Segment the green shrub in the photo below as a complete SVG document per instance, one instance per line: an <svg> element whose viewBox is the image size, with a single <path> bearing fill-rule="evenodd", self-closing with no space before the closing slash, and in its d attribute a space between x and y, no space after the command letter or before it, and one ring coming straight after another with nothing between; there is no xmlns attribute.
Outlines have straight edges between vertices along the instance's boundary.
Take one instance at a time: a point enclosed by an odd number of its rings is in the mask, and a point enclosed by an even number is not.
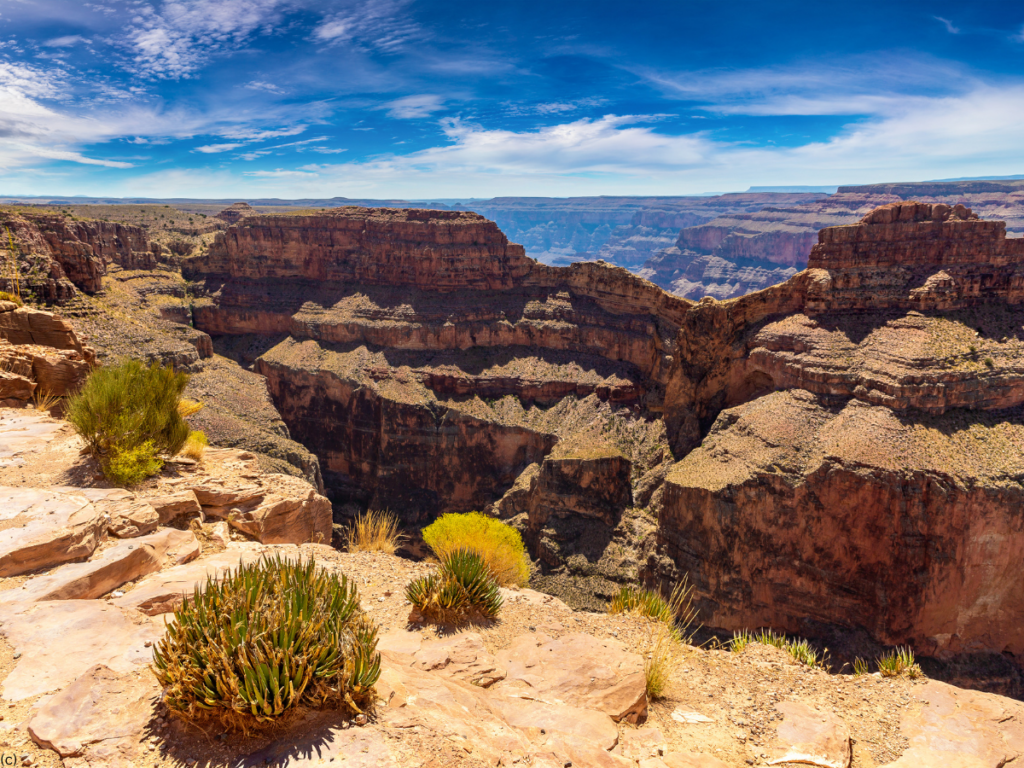
<svg viewBox="0 0 1024 768"><path fill-rule="evenodd" d="M466 550L456 550L447 554L442 561L439 572L415 580L407 586L406 597L425 619L434 623L451 624L460 624L468 620L488 620L496 618L500 611L502 601L497 583L478 553Z"/></svg>
<svg viewBox="0 0 1024 768"><path fill-rule="evenodd" d="M856 657L853 664L853 672L855 677L863 676L868 673L869 669L867 661L860 657Z"/></svg>
<svg viewBox="0 0 1024 768"><path fill-rule="evenodd" d="M188 381L187 375L155 363L147 367L137 360L129 360L95 370L79 393L68 401L66 418L86 441L87 448L99 461L105 475L113 482L118 482L110 468L124 462L139 467L147 464L142 460L143 455L176 454L189 437L189 427L178 411L178 401ZM160 470L152 461L147 463L155 472ZM148 443L151 447L142 449Z"/></svg>
<svg viewBox="0 0 1024 768"><path fill-rule="evenodd" d="M137 485L146 478L160 471L163 466L163 461L157 456L153 440L148 440L140 445L130 448L112 450L103 463L105 477L115 484L128 487Z"/></svg>
<svg viewBox="0 0 1024 768"><path fill-rule="evenodd" d="M883 677L904 676L914 679L923 675L921 668L916 662L912 649L908 647L898 647L897 649L876 659L879 671Z"/></svg>
<svg viewBox="0 0 1024 768"><path fill-rule="evenodd" d="M729 648L732 653L740 653L750 644L755 641L754 636L747 630L735 631L733 637L729 642Z"/></svg>
<svg viewBox="0 0 1024 768"><path fill-rule="evenodd" d="M319 568L312 560L296 564L278 557L240 566L220 582L210 577L203 590L184 600L155 650L153 667L170 711L189 721L215 719L227 726L245 729L254 724L271 722L296 705L311 707L334 706L350 714L364 712L373 702L373 687L380 675L380 655L376 652L377 629L360 610L356 586Z"/></svg>
<svg viewBox="0 0 1024 768"><path fill-rule="evenodd" d="M518 531L501 521L476 512L462 514L452 513L443 515L422 531L423 539L441 562L450 554L458 550L466 550L476 553L482 559L496 581L503 586L525 586L529 581L530 565L523 541Z"/></svg>
<svg viewBox="0 0 1024 768"><path fill-rule="evenodd" d="M753 634L749 630L735 631L733 637L729 642L729 649L734 653L739 653L752 643L756 643L773 647L786 652L796 661L810 667L819 667L828 668L828 649L826 648L820 658L817 650L806 639L788 639L785 635L769 629L763 629Z"/></svg>
<svg viewBox="0 0 1024 768"><path fill-rule="evenodd" d="M0 301L14 302L19 307L23 306L23 302L21 298L14 294L4 291L0 291Z"/></svg>

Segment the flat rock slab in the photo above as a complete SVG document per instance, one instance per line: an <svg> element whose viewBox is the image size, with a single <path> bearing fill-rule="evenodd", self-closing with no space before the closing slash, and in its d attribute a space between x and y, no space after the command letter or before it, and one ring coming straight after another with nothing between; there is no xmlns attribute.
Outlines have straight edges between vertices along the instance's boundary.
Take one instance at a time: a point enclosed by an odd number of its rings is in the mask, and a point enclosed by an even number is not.
<svg viewBox="0 0 1024 768"><path fill-rule="evenodd" d="M52 749L62 757L80 756L86 751L115 752L128 763L134 757L141 734L153 715L153 702L160 697L160 686L148 670L138 673L118 674L102 664L88 670L62 691L46 700L28 722L28 734L40 746ZM112 761L104 759L102 763L110 765Z"/></svg>
<svg viewBox="0 0 1024 768"><path fill-rule="evenodd" d="M646 715L647 701L643 660L639 655L628 651L620 643L580 633L570 634L556 640L540 633L521 636L508 648L497 653L497 662L507 670L506 680L499 687L507 695L571 705L604 713L616 721L624 719L637 723Z"/></svg>
<svg viewBox="0 0 1024 768"><path fill-rule="evenodd" d="M886 768L914 768L935 766L939 768L1000 768L1005 765L1014 764L1024 756L1024 704L998 695L958 688L936 681L929 681L914 688L915 697L920 703L907 709L901 717L901 733L909 740L909 747L899 760L888 764Z"/></svg>
<svg viewBox="0 0 1024 768"><path fill-rule="evenodd" d="M109 515L108 532L118 538L133 538L146 535L156 530L160 522L160 517L156 510L147 502L128 500L118 500L104 506L104 511Z"/></svg>
<svg viewBox="0 0 1024 768"><path fill-rule="evenodd" d="M334 763L347 768L375 768L401 764L396 761L382 732L374 730L335 725L321 728L299 738L287 737L234 763L233 768L308 768Z"/></svg>
<svg viewBox="0 0 1024 768"><path fill-rule="evenodd" d="M164 634L162 628L135 611L125 611L105 601L89 600L66 600L25 604L21 603L0 607L0 630L22 656L0 687L0 693L7 701L15 701L62 689L92 667L101 664L118 673L142 672L152 659L152 648L145 645L154 643Z"/></svg>
<svg viewBox="0 0 1024 768"><path fill-rule="evenodd" d="M397 663L403 663L423 671L433 672L464 681L476 686L486 688L505 678L505 672L486 648L480 635L476 633L460 633L437 641L423 642L417 633L399 631L383 636L378 643L378 649Z"/></svg>
<svg viewBox="0 0 1024 768"><path fill-rule="evenodd" d="M241 563L250 564L266 554L281 554L285 557L300 557L298 548L277 548L271 549L252 544L232 544L224 551L187 564L174 567L153 574L144 579L125 595L110 601L114 606L136 609L149 616L172 612L181 604L183 595L192 595L196 588L204 587L209 578L221 578Z"/></svg>
<svg viewBox="0 0 1024 768"><path fill-rule="evenodd" d="M807 764L826 768L848 768L852 759L850 732L845 723L833 713L814 710L805 703L796 701L785 701L778 704L776 708L784 717L777 727L775 741L770 747L769 765L795 763Z"/></svg>
<svg viewBox="0 0 1024 768"><path fill-rule="evenodd" d="M21 454L38 450L46 446L62 429L64 423L40 412L20 411L14 416L9 411L0 417L0 467L9 462L12 458Z"/></svg>
<svg viewBox="0 0 1024 768"><path fill-rule="evenodd" d="M639 763L639 768L730 768L729 764L711 755L700 753L671 753L659 758L650 758Z"/></svg>
<svg viewBox="0 0 1024 768"><path fill-rule="evenodd" d="M107 517L95 507L87 496L76 492L63 492L57 489L44 489L0 487L0 577L12 576L70 561L87 559L103 539Z"/></svg>
<svg viewBox="0 0 1024 768"><path fill-rule="evenodd" d="M149 535L119 542L85 562L63 565L48 574L30 579L22 587L0 592L0 603L97 598L128 582L158 571L166 565L178 565L195 559L200 553L199 542L191 531L165 529Z"/></svg>

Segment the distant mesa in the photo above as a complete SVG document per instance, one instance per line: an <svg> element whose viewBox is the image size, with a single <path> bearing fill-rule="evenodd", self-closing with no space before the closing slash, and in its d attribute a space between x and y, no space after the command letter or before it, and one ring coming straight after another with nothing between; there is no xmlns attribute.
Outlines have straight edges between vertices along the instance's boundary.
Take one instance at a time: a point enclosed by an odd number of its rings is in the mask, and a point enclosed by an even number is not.
<svg viewBox="0 0 1024 768"><path fill-rule="evenodd" d="M215 216L229 224L235 224L246 216L253 215L257 212L253 207L246 202L236 202Z"/></svg>

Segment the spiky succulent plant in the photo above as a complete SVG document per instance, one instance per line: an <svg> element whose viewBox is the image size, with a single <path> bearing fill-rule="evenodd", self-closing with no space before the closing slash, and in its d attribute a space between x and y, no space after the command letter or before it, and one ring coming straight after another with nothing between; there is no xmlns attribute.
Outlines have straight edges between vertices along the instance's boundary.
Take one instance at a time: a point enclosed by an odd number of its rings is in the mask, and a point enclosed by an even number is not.
<svg viewBox="0 0 1024 768"><path fill-rule="evenodd" d="M279 556L240 566L221 581L211 578L180 606L155 650L153 668L164 689L168 709L190 721L213 717L228 726L245 729L254 724L272 721L297 704L312 707L334 706L351 713L363 712L372 701L372 689L380 674L380 655L376 652L377 629L361 612L356 586L318 567L312 560L291 563Z"/></svg>
<svg viewBox="0 0 1024 768"><path fill-rule="evenodd" d="M448 553L442 561L439 573L419 578L407 586L406 597L424 618L434 622L457 624L472 618L494 619L500 611L502 603L498 585L480 556L473 552L460 549Z"/></svg>

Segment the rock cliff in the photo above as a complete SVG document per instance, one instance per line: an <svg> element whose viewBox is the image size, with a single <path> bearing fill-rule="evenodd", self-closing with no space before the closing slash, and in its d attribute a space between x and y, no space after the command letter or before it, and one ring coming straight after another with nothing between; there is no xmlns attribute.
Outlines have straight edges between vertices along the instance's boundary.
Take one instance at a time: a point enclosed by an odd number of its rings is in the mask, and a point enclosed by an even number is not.
<svg viewBox="0 0 1024 768"><path fill-rule="evenodd" d="M143 228L113 222L74 220L61 214L15 209L0 211L1 238L0 249L6 250L3 256L6 263L0 279L5 291L14 291L16 280L21 282L23 289L31 291L41 300L48 303L65 303L74 297L76 288L90 294L100 290L102 277L111 265L127 269L153 269L160 256L160 247L150 243L147 231Z"/></svg>
<svg viewBox="0 0 1024 768"><path fill-rule="evenodd" d="M690 573L714 625L732 628L766 625L810 633L815 622L865 629L885 643L909 643L924 653L985 652L1020 660L1024 649L1019 620L1024 608L1007 582L1024 547L1019 458L1024 422L1024 388L1020 379L1024 241L1006 238L1002 222L981 221L965 207L896 202L869 213L858 224L824 229L811 253L810 268L781 285L731 301L702 300L687 315L678 335L676 365L666 395L666 418L678 427L676 449L689 453L668 472L657 502L662 562L651 565L667 574Z"/></svg>
<svg viewBox="0 0 1024 768"><path fill-rule="evenodd" d="M896 201L871 211L864 193L835 226L823 228L810 250L808 268L778 285L731 300L687 302L618 267L596 262L555 267L535 262L488 220L470 212L345 208L313 215L246 215L182 267L196 297L191 308L195 326L213 337L213 348L260 373L289 434L317 455L339 522L362 507L391 507L415 528L442 511L487 510L519 527L543 570L537 582L565 594L569 583L589 594L572 598L590 607L633 578L670 582L689 572L709 625L730 629L765 625L811 635L838 626L929 654L986 653L1017 661L1024 651L1018 628L1024 609L1005 573L1022 550L1019 448L1024 437L1022 242L963 206ZM782 252L773 268L795 270L795 252Z"/></svg>

